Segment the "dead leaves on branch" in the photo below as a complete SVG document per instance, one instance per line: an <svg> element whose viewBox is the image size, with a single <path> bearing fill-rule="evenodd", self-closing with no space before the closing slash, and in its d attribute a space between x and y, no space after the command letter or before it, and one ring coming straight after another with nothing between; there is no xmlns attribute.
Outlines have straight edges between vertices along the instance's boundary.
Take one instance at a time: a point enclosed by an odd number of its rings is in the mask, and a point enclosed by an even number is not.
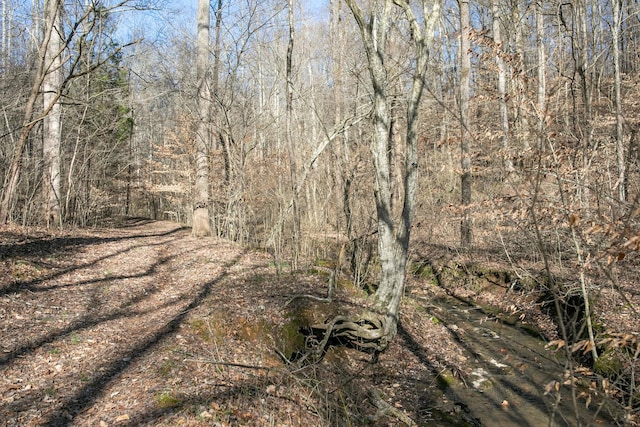
<svg viewBox="0 0 640 427"><path fill-rule="evenodd" d="M624 406L631 408L639 402L633 397L637 392L633 373L640 369L640 333L611 333L595 342L588 340L581 340L570 346L569 351L579 357L583 357L590 354L595 345L598 349L600 355L598 359L592 362L593 367L580 366L572 371L566 370L563 381L553 380L545 386L545 394L558 393L561 386L577 386L580 390L578 397L584 399L587 409L596 397L605 396L617 399ZM555 340L548 343L547 347L557 351L566 347L566 342L562 340Z"/></svg>

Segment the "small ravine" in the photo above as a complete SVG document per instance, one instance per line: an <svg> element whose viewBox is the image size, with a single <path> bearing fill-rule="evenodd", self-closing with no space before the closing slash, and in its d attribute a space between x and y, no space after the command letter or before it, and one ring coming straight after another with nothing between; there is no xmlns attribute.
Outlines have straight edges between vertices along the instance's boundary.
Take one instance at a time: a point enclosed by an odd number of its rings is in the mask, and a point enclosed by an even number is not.
<svg viewBox="0 0 640 427"><path fill-rule="evenodd" d="M584 398L576 399L576 406L572 402L571 387L564 385L545 394L545 386L555 381L564 382L565 364L560 356L545 348L545 342L520 327L503 322L488 314L482 309L452 298L443 298L436 301L430 301L426 308L430 314L449 330L466 354L467 364L464 374L465 379L448 381L443 395L452 402L456 412L463 423L457 425L486 426L557 426L616 425L603 408L598 412L599 403L594 399L587 410ZM443 425L444 418L432 425ZM579 393L578 387L574 387L575 395Z"/></svg>

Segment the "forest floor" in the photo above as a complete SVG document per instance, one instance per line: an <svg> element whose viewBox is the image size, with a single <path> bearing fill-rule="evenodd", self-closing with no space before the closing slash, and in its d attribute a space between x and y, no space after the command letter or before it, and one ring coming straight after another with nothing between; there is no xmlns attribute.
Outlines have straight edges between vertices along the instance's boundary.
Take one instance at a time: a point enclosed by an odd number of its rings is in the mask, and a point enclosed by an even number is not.
<svg viewBox="0 0 640 427"><path fill-rule="evenodd" d="M470 358L454 329L439 321L434 301L448 297L452 291L434 285L429 277L410 276L398 337L374 365L369 355L345 348L332 349L319 364L298 368L288 365L280 355L287 352L286 334L291 334L293 298L303 294L326 295L327 275L320 269L277 275L271 255L221 240L192 238L189 230L174 223L131 219L114 228L55 231L9 226L0 228L0 426L40 426L236 425L275 426L400 425L402 420L420 425L482 425L463 403L454 401L446 390L449 383L467 384L471 380ZM484 301L531 320L538 329L550 328L547 318L514 292L513 298L489 297ZM364 294L346 284L336 291L340 304L361 307Z"/></svg>

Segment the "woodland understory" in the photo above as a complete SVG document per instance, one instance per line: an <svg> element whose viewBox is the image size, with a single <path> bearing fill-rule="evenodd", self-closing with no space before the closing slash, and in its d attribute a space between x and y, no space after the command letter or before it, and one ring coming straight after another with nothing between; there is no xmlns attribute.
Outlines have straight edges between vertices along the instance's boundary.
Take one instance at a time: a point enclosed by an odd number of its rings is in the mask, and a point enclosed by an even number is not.
<svg viewBox="0 0 640 427"><path fill-rule="evenodd" d="M368 291L352 282L347 265L336 268L336 258L304 259L305 267L292 272L289 265L276 266L273 255L215 238L192 238L189 230L175 223L128 218L101 228L61 231L13 226L2 228L0 328L3 336L1 362L2 373L0 418L6 426L55 425L396 425L483 425L465 405L465 400L446 390L457 385L472 390L473 371L457 326L447 323L437 301L449 299L473 303L485 312L486 322L504 322L524 329L553 343L544 352L552 357L559 333L558 320L546 306L552 301L543 289L545 273L541 262L513 249L507 258L502 247L461 252L450 246L415 243L397 338L374 362L373 355L332 342L322 358L295 358L309 347L303 332L337 315L361 311L366 304ZM619 275L617 286L593 287L593 316L603 363L595 365L585 358L585 349L576 344L572 369L563 374L561 349L557 380L537 386L552 396L575 385L579 407L597 408L605 395L612 399L598 414L581 415L582 425L637 425L636 408L626 408L633 383L627 370L638 363L637 314L633 309L640 299L635 289L636 263L623 260L626 272ZM576 283L575 268L554 271L559 282ZM516 407L499 409L501 413L513 413L512 422L523 422ZM332 302L322 301L332 279L335 286ZM514 356L507 345L498 352L503 362ZM571 317L571 326L583 323Z"/></svg>
<svg viewBox="0 0 640 427"><path fill-rule="evenodd" d="M478 358L471 343L489 322L529 333L548 345L539 358L556 361L561 373L542 384L530 384L532 395L558 425L637 425L640 408L640 290L640 140L640 4L633 0L518 1L416 0L238 1L157 2L149 0L2 0L0 66L0 311L1 422L11 425L383 425L399 423L473 425L481 423L462 396L474 387ZM491 408L518 424L527 419L507 397ZM471 333L446 312L484 314ZM495 367L514 358L511 347L497 348ZM508 382L531 361L495 373Z"/></svg>

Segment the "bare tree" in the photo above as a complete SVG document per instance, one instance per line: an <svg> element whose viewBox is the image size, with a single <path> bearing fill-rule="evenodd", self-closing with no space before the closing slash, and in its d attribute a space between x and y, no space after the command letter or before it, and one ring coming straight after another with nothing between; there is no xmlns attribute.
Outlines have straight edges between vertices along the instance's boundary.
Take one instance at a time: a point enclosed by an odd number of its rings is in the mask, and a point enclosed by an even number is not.
<svg viewBox="0 0 640 427"><path fill-rule="evenodd" d="M39 55L36 61L36 72L24 110L21 128L13 153L12 159L3 189L4 193L0 207L0 223L7 223L10 218L12 206L16 191L19 176L21 172L23 161L23 154L31 131L35 125L47 115L59 97L59 92L50 100L50 104L45 107L43 112L37 118L33 118L35 105L47 72L47 67L45 54L54 30L53 22L45 22L45 33L39 48ZM55 16L48 15L48 18L53 19Z"/></svg>
<svg viewBox="0 0 640 427"><path fill-rule="evenodd" d="M506 87L507 73L507 69L504 57L505 53L504 49L504 45L501 34L501 15L499 0L492 0L493 35L494 47L496 58L496 63L498 70L498 95L500 122L502 133L502 145L504 160L503 162L506 172L511 172L513 169L513 164L512 157L509 152L509 148L510 144L509 135L510 130L507 103L507 91Z"/></svg>
<svg viewBox="0 0 640 427"><path fill-rule="evenodd" d="M61 93L64 76L61 52L63 46L62 27L62 4L60 0L47 0L45 4L45 21L51 25L50 39L45 52L45 63L47 68L45 72L42 91L43 109L50 108L50 112L44 119L43 152L44 171L43 176L43 188L45 204L43 215L48 226L61 223L60 204L61 189L60 164L60 153L62 137L62 107L59 101L59 93Z"/></svg>
<svg viewBox="0 0 640 427"><path fill-rule="evenodd" d="M296 159L297 155L294 145L292 132L293 110L293 91L294 87L293 83L292 60L293 56L295 27L294 26L294 9L293 0L288 0L288 15L289 37L286 56L286 120L285 129L289 159L290 175L291 179L293 219L293 269L297 268L299 252L300 252L300 219L298 193L296 189L297 181L297 163Z"/></svg>
<svg viewBox="0 0 640 427"><path fill-rule="evenodd" d="M471 139L469 115L470 83L471 62L470 61L470 35L471 29L469 11L469 0L459 0L460 38L460 93L461 155L462 176L461 174L461 193L462 215L460 233L461 231L461 245L464 247L470 247L472 243L472 227L470 207L472 199L471 186L472 181L471 168L471 160L470 145Z"/></svg>
<svg viewBox="0 0 640 427"><path fill-rule="evenodd" d="M20 122L9 126L9 134L18 133L8 162L9 166L4 175L2 200L0 204L0 222L9 222L20 196L19 178L30 174L24 174L25 154L33 128L41 121L45 121L44 132L50 136L45 136L43 155L45 162L35 161L29 172L34 175L44 174L45 200L39 211L40 215L45 214L46 218L57 222L60 217L60 136L61 120L59 116L59 100L72 82L83 76L88 76L118 56L131 43L118 46L110 45L101 45L92 53L97 59L87 66L82 67L87 57L86 53L64 56L65 49L86 48L86 41L99 26L97 24L115 10L124 8L128 1L122 1L111 7L106 7L94 2L86 2L83 8L78 1L75 15L68 10L63 33L60 11L62 2L52 0L45 3L44 23L40 28L44 29L38 41L39 46L35 49L34 70L27 99L23 103ZM32 2L33 11L39 12L38 2ZM43 101L43 109L35 108L39 101ZM109 49L109 53L102 57L99 52ZM22 221L28 222L26 215ZM48 119L50 112L54 117ZM43 164L47 169L42 171ZM51 207L53 214L48 211ZM52 188L53 194L49 193Z"/></svg>
<svg viewBox="0 0 640 427"><path fill-rule="evenodd" d="M400 304L403 294L411 225L414 214L417 193L418 163L417 149L419 110L436 22L439 18L441 5L437 0L429 6L426 0L422 0L420 9L422 16L417 17L408 0L386 0L374 1L366 11L356 0L346 0L360 30L361 38L367 57L374 105L373 112L373 130L371 140L371 150L375 171L374 191L378 224L378 248L381 265L381 271L378 286L374 296L374 310L363 314L354 319L338 316L325 325L325 336L321 346L323 350L330 336L335 335L349 339L356 347L377 352L383 351L396 335ZM393 5L399 7L410 29L413 50L411 60L413 67L409 94L406 106L406 133L404 147L388 143L391 139L388 84L389 47L387 43ZM402 188L395 188L391 178L388 149L401 153L404 148L404 158ZM402 210L396 213L392 210L392 199L394 190L403 194L401 200Z"/></svg>
<svg viewBox="0 0 640 427"><path fill-rule="evenodd" d="M211 130L210 125L211 103L211 84L209 71L210 57L210 9L209 0L198 0L197 29L197 47L196 70L198 88L197 93L198 124L196 138L196 165L195 198L193 217L193 226L192 231L194 236L202 237L211 235L211 229L209 213L209 155Z"/></svg>
<svg viewBox="0 0 640 427"><path fill-rule="evenodd" d="M9 6L9 0L2 0L1 23L1 53L2 57L1 61L2 67L2 72L6 73L8 68L8 64L10 63L9 59L11 55L11 39L9 35L9 30L12 17L12 13L13 5Z"/></svg>
<svg viewBox="0 0 640 427"><path fill-rule="evenodd" d="M613 25L611 26L613 51L614 69L615 108L616 128L616 157L618 169L618 179L617 183L618 189L618 198L621 203L624 203L626 199L626 188L625 181L626 169L625 152L623 130L622 104L621 89L620 45L621 9L621 0L612 0L613 12Z"/></svg>
<svg viewBox="0 0 640 427"><path fill-rule="evenodd" d="M537 58L537 103L536 107L537 111L537 148L541 149L543 144L542 139L544 128L546 109L546 60L544 38L544 18L542 4L542 0L538 0L535 5L535 18L536 36Z"/></svg>
<svg viewBox="0 0 640 427"><path fill-rule="evenodd" d="M577 128L579 138L582 144L582 163L578 173L579 184L577 190L586 213L590 210L591 187L590 176L591 153L593 134L593 125L592 102L593 98L592 87L592 62L594 58L590 58L589 15L589 8L586 0L578 0L574 6L575 36L573 41L576 53L576 59L575 70L579 77L582 100L583 117Z"/></svg>

